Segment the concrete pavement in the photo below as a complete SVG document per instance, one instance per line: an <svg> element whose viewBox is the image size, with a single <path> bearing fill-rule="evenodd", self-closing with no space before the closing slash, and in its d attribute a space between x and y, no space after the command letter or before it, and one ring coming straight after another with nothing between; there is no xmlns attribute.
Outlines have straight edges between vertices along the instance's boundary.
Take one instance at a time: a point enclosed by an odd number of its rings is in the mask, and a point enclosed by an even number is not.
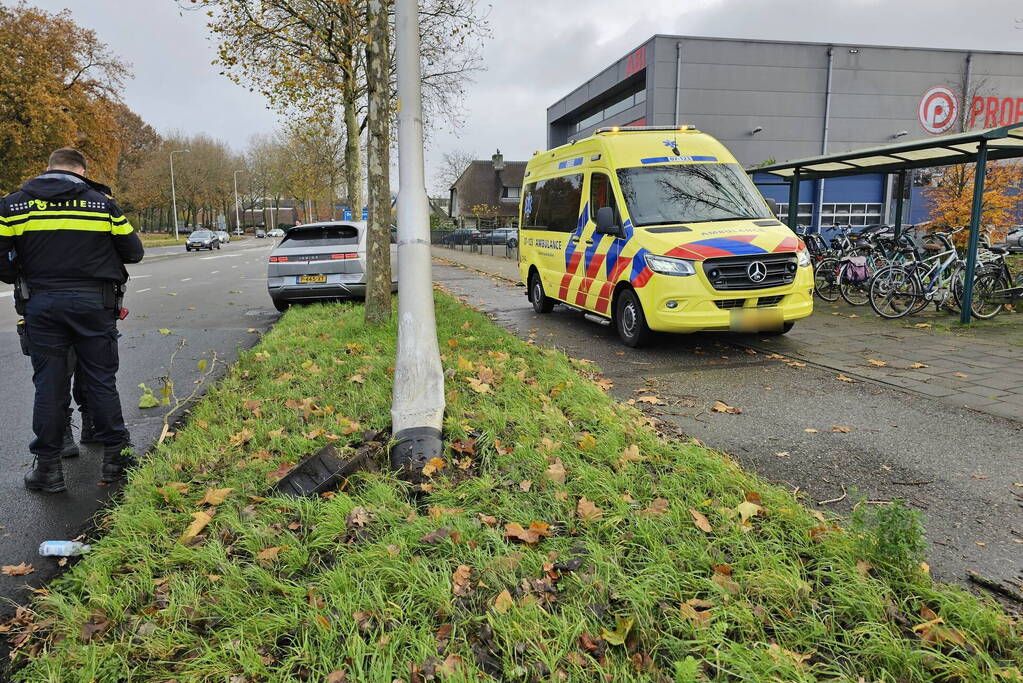
<svg viewBox="0 0 1023 683"><path fill-rule="evenodd" d="M525 298L512 260L435 248L435 257L457 260L470 268L436 264L434 280L493 316L497 322L523 338L562 349L571 356L594 360L613 383L612 395L626 402L640 395L657 396L661 405L636 405L713 448L728 453L746 467L794 491L809 505L845 515L857 499L875 503L900 498L924 512L932 571L939 580L965 582L967 568L1001 580L1023 581L1023 480L1020 451L1023 425L1015 421L982 413L883 382L864 380L851 383L836 380L837 370L801 360L789 349L785 360L751 349L747 339L722 333L659 337L649 348L630 350L620 345L613 329L585 321L578 312L559 306L551 315L536 315ZM709 409L717 399L742 410L740 415L716 413Z"/></svg>
<svg viewBox="0 0 1023 683"><path fill-rule="evenodd" d="M171 374L175 384L187 394L198 375L197 362L215 352L218 357L218 377L241 349L251 347L278 317L265 290L266 260L275 240L247 240L227 245L218 251L185 253L183 247L152 248L143 262L129 267L131 278L125 304L132 313L119 326L121 333L118 384L126 419L136 445L144 452L156 439L162 427L162 409L141 410L137 408L141 382L158 391L172 353L181 340L187 340ZM0 576L0 596L6 599L0 610L0 620L14 609L8 601L25 602L26 586L40 586L58 570L55 558L38 558L37 547L42 540L73 538L84 529L115 488L98 485L101 453L95 449L84 450L80 458L64 461L69 491L50 496L27 492L21 482L33 459L26 448L31 438L32 390L30 361L21 354L15 330L16 319L8 287L0 291L0 392L5 398L0 407L0 564L32 563L36 572L23 577ZM170 335L159 334L160 328L172 330Z"/></svg>

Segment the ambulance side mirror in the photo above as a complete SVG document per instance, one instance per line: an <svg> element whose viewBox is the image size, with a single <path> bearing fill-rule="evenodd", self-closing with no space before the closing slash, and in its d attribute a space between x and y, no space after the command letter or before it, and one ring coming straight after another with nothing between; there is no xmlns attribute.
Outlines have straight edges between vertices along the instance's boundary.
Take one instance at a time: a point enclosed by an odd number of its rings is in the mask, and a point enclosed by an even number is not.
<svg viewBox="0 0 1023 683"><path fill-rule="evenodd" d="M598 208L595 219L595 233L600 234L619 235L621 231L619 226L616 224L614 210L612 207L607 206Z"/></svg>
<svg viewBox="0 0 1023 683"><path fill-rule="evenodd" d="M778 213L778 202L771 198L766 198L767 205L771 212L772 216L777 217Z"/></svg>

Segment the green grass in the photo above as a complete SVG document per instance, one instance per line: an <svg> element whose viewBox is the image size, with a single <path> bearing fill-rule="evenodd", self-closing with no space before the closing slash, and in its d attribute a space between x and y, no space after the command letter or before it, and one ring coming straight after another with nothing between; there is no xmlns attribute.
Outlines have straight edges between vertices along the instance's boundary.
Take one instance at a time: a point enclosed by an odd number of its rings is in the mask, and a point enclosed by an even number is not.
<svg viewBox="0 0 1023 683"><path fill-rule="evenodd" d="M140 238L146 247L172 246L177 245L183 245L187 237L187 232L176 239L172 236L160 233L140 233Z"/></svg>
<svg viewBox="0 0 1023 683"><path fill-rule="evenodd" d="M447 374L446 442L452 447L421 501L385 471L356 475L336 496L315 500L266 497L268 475L339 435L338 444L356 443L342 432L352 419L368 430L387 428L395 328L366 329L357 306L316 305L294 309L196 406L188 425L133 472L120 503L101 520L104 533L92 552L38 597L14 634L32 631L15 653L15 680L323 681L331 671L344 671L350 681L477 680L486 672L512 680L802 680L937 681L1016 680L1023 657L1019 621L959 589L934 585L919 564L919 519L899 506L859 515L851 532L807 510L786 492L744 472L729 459L693 443L661 438L636 409L614 402L591 380L593 366L521 342L445 294L437 294L439 332ZM232 488L194 544L179 542L208 489ZM533 546L505 537L506 523L551 525ZM690 510L705 516L710 530L700 531ZM600 509L580 516L581 498Z"/></svg>

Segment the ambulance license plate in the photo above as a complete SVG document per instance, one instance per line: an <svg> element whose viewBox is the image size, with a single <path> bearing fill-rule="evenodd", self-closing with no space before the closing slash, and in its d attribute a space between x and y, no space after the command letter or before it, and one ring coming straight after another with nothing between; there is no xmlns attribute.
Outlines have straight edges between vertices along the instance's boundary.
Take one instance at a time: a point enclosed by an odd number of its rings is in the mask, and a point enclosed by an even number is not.
<svg viewBox="0 0 1023 683"><path fill-rule="evenodd" d="M327 275L302 275L298 277L298 284L327 283Z"/></svg>
<svg viewBox="0 0 1023 683"><path fill-rule="evenodd" d="M777 308L742 308L730 310L730 330L737 332L761 332L779 330L783 327L784 319L782 311Z"/></svg>

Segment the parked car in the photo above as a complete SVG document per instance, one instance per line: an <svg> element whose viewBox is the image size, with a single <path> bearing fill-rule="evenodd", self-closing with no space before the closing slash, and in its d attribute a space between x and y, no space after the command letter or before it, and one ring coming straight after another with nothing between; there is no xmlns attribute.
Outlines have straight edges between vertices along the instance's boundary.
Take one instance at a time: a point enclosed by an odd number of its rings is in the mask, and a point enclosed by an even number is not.
<svg viewBox="0 0 1023 683"><path fill-rule="evenodd" d="M222 244L228 244L231 239L230 235L227 231L219 230L214 232Z"/></svg>
<svg viewBox="0 0 1023 683"><path fill-rule="evenodd" d="M245 232L239 227L232 232L236 236L242 236Z"/></svg>
<svg viewBox="0 0 1023 683"><path fill-rule="evenodd" d="M518 243L518 232L517 228L498 228L486 233L482 233L479 240L483 244L490 244L505 245L509 247L515 247Z"/></svg>
<svg viewBox="0 0 1023 683"><path fill-rule="evenodd" d="M1023 252L1023 225L1012 227L1008 232L1005 241L1005 246L1010 253L1019 253Z"/></svg>
<svg viewBox="0 0 1023 683"><path fill-rule="evenodd" d="M271 230L267 232L267 236L275 238L282 237L285 235L285 231L279 228Z"/></svg>
<svg viewBox="0 0 1023 683"><path fill-rule="evenodd" d="M276 310L283 311L292 303L329 299L364 298L366 289L366 222L362 221L328 222L296 226L288 230L281 242L275 246L269 257L267 287ZM397 246L391 244L391 258L392 292L397 290Z"/></svg>
<svg viewBox="0 0 1023 683"><path fill-rule="evenodd" d="M442 240L445 244L454 245L461 245L475 243L479 242L481 235L479 230L472 228L458 228L443 236Z"/></svg>
<svg viewBox="0 0 1023 683"><path fill-rule="evenodd" d="M257 229L255 232L255 237L258 238L266 238L267 234L265 231L261 229Z"/></svg>
<svg viewBox="0 0 1023 683"><path fill-rule="evenodd" d="M186 251L205 249L212 251L214 248L220 249L220 241L216 233L212 231L203 229L191 232L186 240Z"/></svg>

